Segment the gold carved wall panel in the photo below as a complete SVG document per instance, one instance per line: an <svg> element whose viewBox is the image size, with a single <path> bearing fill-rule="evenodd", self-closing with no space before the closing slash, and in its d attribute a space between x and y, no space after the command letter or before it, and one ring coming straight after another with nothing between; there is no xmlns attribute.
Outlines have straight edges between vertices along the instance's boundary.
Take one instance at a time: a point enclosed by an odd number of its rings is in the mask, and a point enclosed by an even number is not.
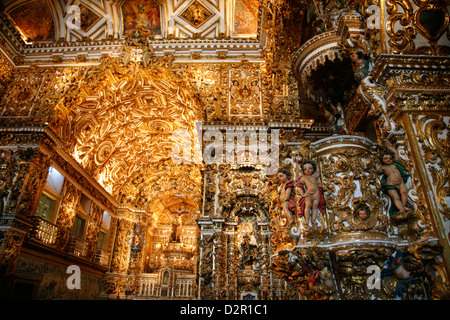
<svg viewBox="0 0 450 320"><path fill-rule="evenodd" d="M412 120L417 131L417 137L424 155L423 159L428 172L428 176L430 180L438 207L438 211L444 223L450 219L450 209L448 204L448 200L450 196L450 187L449 174L450 142L448 136L449 116L420 115L413 115ZM446 228L445 233L448 237L450 234L450 229Z"/></svg>
<svg viewBox="0 0 450 320"><path fill-rule="evenodd" d="M448 55L450 47L448 45L449 38L448 28L450 17L447 7L449 2L443 1L435 1L427 0L423 1L417 0L389 0L385 2L387 18L385 27L387 38L389 53L394 54L416 54L439 55ZM433 20L432 24L428 23Z"/></svg>

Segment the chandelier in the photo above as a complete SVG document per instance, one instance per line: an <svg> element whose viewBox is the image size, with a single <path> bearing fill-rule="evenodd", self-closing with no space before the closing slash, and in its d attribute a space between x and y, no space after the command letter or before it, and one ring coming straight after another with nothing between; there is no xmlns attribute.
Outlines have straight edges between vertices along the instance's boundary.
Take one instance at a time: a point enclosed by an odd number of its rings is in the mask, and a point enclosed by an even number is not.
<svg viewBox="0 0 450 320"><path fill-rule="evenodd" d="M142 230L140 222L140 213L139 215L139 219L133 230L133 234L128 240L128 244L129 242L132 257L134 262L136 261L138 254L142 249L144 246L146 241L144 232Z"/></svg>

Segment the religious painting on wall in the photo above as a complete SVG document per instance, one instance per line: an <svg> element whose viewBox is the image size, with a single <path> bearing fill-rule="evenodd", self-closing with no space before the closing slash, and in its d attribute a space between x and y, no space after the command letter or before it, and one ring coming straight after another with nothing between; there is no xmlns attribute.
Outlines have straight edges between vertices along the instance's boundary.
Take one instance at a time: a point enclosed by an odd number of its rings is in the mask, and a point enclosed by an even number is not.
<svg viewBox="0 0 450 320"><path fill-rule="evenodd" d="M45 0L35 0L19 6L10 11L9 15L16 25L26 42L50 40L54 40L55 36L54 24L51 12Z"/></svg>
<svg viewBox="0 0 450 320"><path fill-rule="evenodd" d="M124 36L135 32L139 32L141 36L152 35L161 35L161 7L156 1L150 0L131 0L125 2L122 8L124 27Z"/></svg>
<svg viewBox="0 0 450 320"><path fill-rule="evenodd" d="M258 18L259 6L259 0L235 0L234 13L234 35L253 35L257 33Z"/></svg>
<svg viewBox="0 0 450 320"><path fill-rule="evenodd" d="M230 72L229 105L229 115L234 116L262 116L261 98L260 75L258 70L249 70L231 69Z"/></svg>

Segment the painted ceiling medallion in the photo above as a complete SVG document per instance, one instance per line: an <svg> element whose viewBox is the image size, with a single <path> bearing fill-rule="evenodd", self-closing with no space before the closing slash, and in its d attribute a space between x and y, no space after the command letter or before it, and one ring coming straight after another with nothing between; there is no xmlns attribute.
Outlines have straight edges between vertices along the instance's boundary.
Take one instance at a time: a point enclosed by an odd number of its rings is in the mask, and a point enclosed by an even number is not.
<svg viewBox="0 0 450 320"><path fill-rule="evenodd" d="M81 25L81 29L86 32L89 30L97 23L101 20L101 17L96 13L87 7L83 5L80 5Z"/></svg>
<svg viewBox="0 0 450 320"><path fill-rule="evenodd" d="M433 5L429 5L421 8L417 11L415 16L416 24L418 31L428 40L437 41L447 29L449 25L449 14L446 8L438 6Z"/></svg>
<svg viewBox="0 0 450 320"><path fill-rule="evenodd" d="M28 2L13 9L9 14L16 27L21 34L25 41L38 41L53 40L55 36L55 29L51 10L46 1L42 0L36 0Z"/></svg>
<svg viewBox="0 0 450 320"><path fill-rule="evenodd" d="M200 2L196 0L190 4L180 15L181 18L189 23L196 28L198 28L208 20L215 15Z"/></svg>

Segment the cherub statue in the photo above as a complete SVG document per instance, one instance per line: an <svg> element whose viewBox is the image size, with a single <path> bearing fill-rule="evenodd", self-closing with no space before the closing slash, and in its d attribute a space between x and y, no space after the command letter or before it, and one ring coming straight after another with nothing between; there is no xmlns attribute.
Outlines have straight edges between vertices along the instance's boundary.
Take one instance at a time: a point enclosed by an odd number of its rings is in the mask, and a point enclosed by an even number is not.
<svg viewBox="0 0 450 320"><path fill-rule="evenodd" d="M297 212L294 189L294 185L291 172L285 168L280 168L277 173L278 178L282 184L282 187L280 193L280 201L281 201L284 214L286 215L287 221L286 225L289 226L295 223L295 215Z"/></svg>
<svg viewBox="0 0 450 320"><path fill-rule="evenodd" d="M316 178L313 176L316 172L316 165L313 161L309 161L309 160L302 163L303 174L297 179L297 185L299 188L300 197L299 206L299 216L305 216L304 226L309 226L310 222L313 227L316 226L316 221L319 211L325 214L325 202L324 193L323 189Z"/></svg>
<svg viewBox="0 0 450 320"><path fill-rule="evenodd" d="M382 166L378 169L378 173L382 175L381 179L382 191L390 196L393 202L393 204L389 210L390 215L395 215L399 214L401 218L407 212L408 190L405 184L409 180L409 175L404 164L400 162L398 152L390 143L386 143L386 150L381 155Z"/></svg>

